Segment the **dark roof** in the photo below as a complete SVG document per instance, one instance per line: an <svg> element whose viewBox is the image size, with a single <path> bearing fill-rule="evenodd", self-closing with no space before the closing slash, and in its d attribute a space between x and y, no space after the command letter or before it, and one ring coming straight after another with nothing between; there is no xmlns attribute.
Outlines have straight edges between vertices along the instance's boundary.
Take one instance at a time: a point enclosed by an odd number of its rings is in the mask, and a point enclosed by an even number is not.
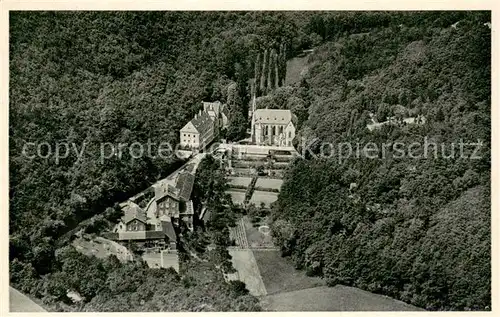
<svg viewBox="0 0 500 317"><path fill-rule="evenodd" d="M167 236L171 242L172 241L175 242L177 238L177 236L174 228L171 222L167 221L161 221L161 226L163 234Z"/></svg>
<svg viewBox="0 0 500 317"><path fill-rule="evenodd" d="M213 102L202 102L204 110L203 108L203 110L207 112L212 111L214 112L216 116L219 116L220 111L221 107L222 106L220 101L217 101Z"/></svg>
<svg viewBox="0 0 500 317"><path fill-rule="evenodd" d="M194 183L195 176L187 171L183 171L178 174L175 182L175 186L166 182L159 184L155 187L155 197L156 201L158 201L166 196L169 196L176 200L185 202L189 201L192 191Z"/></svg>
<svg viewBox="0 0 500 317"><path fill-rule="evenodd" d="M169 196L175 199L178 199L178 191L175 187L165 182L155 186L155 200L157 201L161 199L166 196Z"/></svg>
<svg viewBox="0 0 500 317"><path fill-rule="evenodd" d="M130 202L125 206L123 207L124 215L121 220L126 224L135 219L136 219L144 223L146 223L146 216L145 211L136 204L132 202Z"/></svg>
<svg viewBox="0 0 500 317"><path fill-rule="evenodd" d="M189 201L193 187L194 183L195 177L194 175L188 172L182 172L178 175L176 183L176 189L179 191L178 194L179 199L183 201Z"/></svg>
<svg viewBox="0 0 500 317"><path fill-rule="evenodd" d="M204 111L202 111L192 119L191 122L196 129L200 134L204 134L205 133L210 129L212 128L214 123L208 113Z"/></svg>
<svg viewBox="0 0 500 317"><path fill-rule="evenodd" d="M166 235L165 236L165 232L161 231L145 231L145 238L148 239L164 239Z"/></svg>
<svg viewBox="0 0 500 317"><path fill-rule="evenodd" d="M122 241L133 240L138 240L159 239L163 239L165 238L165 234L163 232L159 231L126 231L122 232L118 232L118 239L116 239Z"/></svg>

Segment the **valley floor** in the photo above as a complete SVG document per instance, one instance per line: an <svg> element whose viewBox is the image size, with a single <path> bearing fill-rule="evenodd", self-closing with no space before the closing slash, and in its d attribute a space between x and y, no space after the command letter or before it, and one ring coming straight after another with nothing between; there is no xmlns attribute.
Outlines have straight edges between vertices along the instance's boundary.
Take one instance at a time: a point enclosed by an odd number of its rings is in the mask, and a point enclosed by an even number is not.
<svg viewBox="0 0 500 317"><path fill-rule="evenodd" d="M422 311L424 310L394 299L389 297L372 293L356 288L340 285L333 287L323 286L275 294L266 296L261 299L261 305L264 310L269 311Z"/></svg>
<svg viewBox="0 0 500 317"><path fill-rule="evenodd" d="M262 233L250 223L250 219L246 216L240 219L237 226L231 230L231 236L236 242L236 246L229 249L233 264L237 272L231 275L229 279L238 279L245 282L247 288L251 294L260 298L262 308L266 311L423 311L421 309L389 297L368 292L357 288L340 285L333 287L327 287L321 278L307 276L304 271L296 270L289 259L281 257L279 250L273 246L268 232Z"/></svg>

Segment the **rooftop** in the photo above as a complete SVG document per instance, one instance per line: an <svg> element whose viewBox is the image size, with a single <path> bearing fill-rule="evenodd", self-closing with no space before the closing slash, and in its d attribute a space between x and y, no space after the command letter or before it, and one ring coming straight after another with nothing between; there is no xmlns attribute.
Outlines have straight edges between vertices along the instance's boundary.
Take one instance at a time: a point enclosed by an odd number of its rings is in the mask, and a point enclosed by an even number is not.
<svg viewBox="0 0 500 317"><path fill-rule="evenodd" d="M291 121L293 116L291 110L273 109L257 109L254 114L255 123L270 124L287 124Z"/></svg>
<svg viewBox="0 0 500 317"><path fill-rule="evenodd" d="M181 131L185 130L190 124L195 128L198 133L203 134L205 133L213 127L213 122L210 116L206 111L201 111L197 114L196 114L194 118L181 129Z"/></svg>
<svg viewBox="0 0 500 317"><path fill-rule="evenodd" d="M123 207L124 215L121 220L126 224L135 219L136 219L144 223L146 223L146 212L135 203L133 202L129 202L128 204Z"/></svg>

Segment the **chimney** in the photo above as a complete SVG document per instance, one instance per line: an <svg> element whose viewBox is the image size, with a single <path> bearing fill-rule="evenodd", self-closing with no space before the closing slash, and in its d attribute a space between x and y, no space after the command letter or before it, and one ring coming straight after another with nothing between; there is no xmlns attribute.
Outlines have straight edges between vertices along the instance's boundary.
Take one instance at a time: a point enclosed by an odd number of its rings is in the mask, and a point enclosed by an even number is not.
<svg viewBox="0 0 500 317"><path fill-rule="evenodd" d="M196 113L194 119L197 119L198 115Z"/></svg>

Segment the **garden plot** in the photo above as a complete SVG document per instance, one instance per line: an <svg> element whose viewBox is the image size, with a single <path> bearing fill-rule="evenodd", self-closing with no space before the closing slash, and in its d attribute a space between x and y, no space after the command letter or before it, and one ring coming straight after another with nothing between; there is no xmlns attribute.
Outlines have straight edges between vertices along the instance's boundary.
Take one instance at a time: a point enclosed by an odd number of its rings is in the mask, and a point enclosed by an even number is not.
<svg viewBox="0 0 500 317"><path fill-rule="evenodd" d="M279 179L263 178L258 178L255 187L264 190L268 189L273 190L280 190L281 187L283 183L283 180Z"/></svg>
<svg viewBox="0 0 500 317"><path fill-rule="evenodd" d="M245 198L245 192L244 190L240 191L233 189L231 190L226 191L226 193L230 194L232 200L235 205L243 205Z"/></svg>
<svg viewBox="0 0 500 317"><path fill-rule="evenodd" d="M272 239L270 228L267 222L267 217L259 223L254 225L249 221L248 216L244 216L242 221L246 235L248 244L250 248L263 249L275 249Z"/></svg>
<svg viewBox="0 0 500 317"><path fill-rule="evenodd" d="M248 186L251 182L252 178L248 177L228 177L228 179L230 187L232 186L239 187L248 187Z"/></svg>
<svg viewBox="0 0 500 317"><path fill-rule="evenodd" d="M264 203L265 207L269 208L271 203L275 202L278 198L278 193L274 192L269 192L257 190L255 190L250 200L250 203L254 203L256 207L257 206L261 206L261 203ZM243 195L244 197L244 192Z"/></svg>

